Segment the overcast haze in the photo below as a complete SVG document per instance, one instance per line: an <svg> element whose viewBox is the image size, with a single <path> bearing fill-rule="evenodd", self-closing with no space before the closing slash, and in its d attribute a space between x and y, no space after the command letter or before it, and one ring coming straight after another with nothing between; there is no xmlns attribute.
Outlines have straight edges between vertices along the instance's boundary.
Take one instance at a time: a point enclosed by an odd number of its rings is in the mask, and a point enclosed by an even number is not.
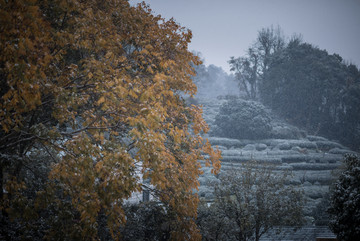
<svg viewBox="0 0 360 241"><path fill-rule="evenodd" d="M360 66L360 0L242 0L146 0L155 14L160 14L167 19L174 17L176 21L193 32L193 38L189 49L201 52L206 65L213 64L221 67L229 73L229 67L227 62L231 56L242 56L255 39L259 30L264 27L275 26L279 25L283 30L285 35L289 37L293 34L302 34L304 41L327 50L330 54L337 53L346 60ZM132 3L141 2L132 0Z"/></svg>

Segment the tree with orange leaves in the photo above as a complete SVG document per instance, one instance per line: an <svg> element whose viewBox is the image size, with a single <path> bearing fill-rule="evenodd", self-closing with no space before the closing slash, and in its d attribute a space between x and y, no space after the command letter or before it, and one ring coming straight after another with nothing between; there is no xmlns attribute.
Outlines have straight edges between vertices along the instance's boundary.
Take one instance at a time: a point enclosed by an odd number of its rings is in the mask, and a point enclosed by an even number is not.
<svg viewBox="0 0 360 241"><path fill-rule="evenodd" d="M91 1L69 0L19 0L9 1L1 0L0 5L0 93L1 97L0 110L1 209L2 237L7 238L6 228L22 236L37 235L49 239L98 239L99 215L106 217L106 226L114 239L120 239L119 228L126 220L122 205L134 192L143 190L140 176L151 181L156 196L173 217L171 236L172 240L196 240L201 238L195 223L198 200L196 193L201 166L198 160L204 159L204 154L208 154L207 165L213 165L214 174L220 170L220 152L213 149L201 136L208 128L201 115L201 109L195 105L187 106L181 96L195 94L196 88L190 77L194 74L191 64L200 64L199 59L187 50L192 35L190 31L180 26L172 19L166 21L160 16L154 16L149 7L144 3L132 7L126 0ZM38 220L47 220L45 224Z"/></svg>

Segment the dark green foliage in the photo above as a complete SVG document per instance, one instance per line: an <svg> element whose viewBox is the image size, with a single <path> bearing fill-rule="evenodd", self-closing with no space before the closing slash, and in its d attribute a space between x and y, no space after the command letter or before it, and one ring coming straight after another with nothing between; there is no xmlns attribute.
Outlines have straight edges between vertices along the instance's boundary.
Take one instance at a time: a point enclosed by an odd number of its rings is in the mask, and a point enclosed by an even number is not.
<svg viewBox="0 0 360 241"><path fill-rule="evenodd" d="M276 110L280 111L286 118L290 118L295 124L308 124L310 128L315 130L322 114L329 110L325 109L325 105L322 109L318 109L321 104L329 101L330 94L328 90L339 91L334 89L337 80L341 76L332 76L333 72L326 69L332 66L334 73L340 73L333 68L341 67L337 59L329 57L327 65L323 62L328 56L326 52L314 48L308 44L296 44L290 43L287 48L279 53L274 57L269 69L265 74L265 79L261 86L261 95L264 102L267 103Z"/></svg>
<svg viewBox="0 0 360 241"><path fill-rule="evenodd" d="M219 127L215 131L217 135L224 137L243 139L256 139L265 138L269 136L272 128L270 124L271 120L270 115L266 111L263 105L257 102L253 101L249 101L238 99L232 99L234 100L229 100L221 106L219 113L216 117L215 124Z"/></svg>
<svg viewBox="0 0 360 241"><path fill-rule="evenodd" d="M330 226L334 233L337 234L338 239L346 241L357 240L360 236L360 157L348 155L345 159L346 170L340 174L338 181L334 184L330 199L331 201L331 205L329 212L332 216L333 220L331 221Z"/></svg>
<svg viewBox="0 0 360 241"><path fill-rule="evenodd" d="M128 241L137 240L147 240L151 241L160 240L169 240L170 236L170 224L171 226L169 215L165 209L165 207L155 202L143 202L145 203L134 204L130 204L125 206L125 210L127 221L121 232L123 239L121 240L130 240Z"/></svg>
<svg viewBox="0 0 360 241"><path fill-rule="evenodd" d="M207 241L214 240L230 240L233 235L235 225L234 221L225 216L223 210L221 210L217 202L208 205L207 203L201 203L198 208L198 213L197 224L201 232L202 239Z"/></svg>
<svg viewBox="0 0 360 241"><path fill-rule="evenodd" d="M360 72L358 72L358 76L356 82L351 84L346 90L342 97L342 102L344 107L344 111L340 113L339 117L340 121L337 125L333 130L334 131L334 135L346 145L347 145L360 152L360 90Z"/></svg>
<svg viewBox="0 0 360 241"><path fill-rule="evenodd" d="M360 110L360 73L356 66L344 64L340 56L335 54L330 56L325 50L321 50L306 43L302 43L298 40L292 40L286 48L275 53L272 57L268 68L264 73L264 77L259 89L262 101L291 122L306 129L311 133L324 135L330 138L339 140L344 144L352 147L357 150L360 145L360 132L359 128Z"/></svg>

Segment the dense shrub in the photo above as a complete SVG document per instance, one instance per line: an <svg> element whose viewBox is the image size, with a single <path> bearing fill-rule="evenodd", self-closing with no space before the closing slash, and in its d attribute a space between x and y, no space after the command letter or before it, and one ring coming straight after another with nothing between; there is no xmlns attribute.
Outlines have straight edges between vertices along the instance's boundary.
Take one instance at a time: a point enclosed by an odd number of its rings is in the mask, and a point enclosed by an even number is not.
<svg viewBox="0 0 360 241"><path fill-rule="evenodd" d="M333 186L330 197L330 205L329 212L332 218L330 225L331 229L337 236L338 240L342 240L346 241L357 240L360 236L360 157L353 155L349 155L345 157L345 170L340 175L337 181Z"/></svg>
<svg viewBox="0 0 360 241"><path fill-rule="evenodd" d="M243 139L259 139L269 137L272 128L270 124L271 120L270 115L266 111L263 105L257 102L253 101L249 101L238 99L230 100L224 103L220 108L219 114L216 116L215 123L218 128L214 132L218 135L224 137Z"/></svg>
<svg viewBox="0 0 360 241"><path fill-rule="evenodd" d="M359 150L360 146L360 130L359 126L360 110L360 70L354 65L345 63L340 56L336 54L330 55L326 50L322 50L309 44L296 41L291 41L287 47L272 55L271 61L268 68L264 73L263 78L259 86L259 90L262 102L291 123L315 135L321 135L331 139L338 140L343 144L350 147L354 150Z"/></svg>
<svg viewBox="0 0 360 241"><path fill-rule="evenodd" d="M171 222L170 220L174 217L170 217L169 212L167 212L163 206L158 203L154 202L145 202L136 204L135 203L126 205L124 208L126 215L127 221L125 225L121 230L122 238L123 241L130 240L169 240L170 236Z"/></svg>

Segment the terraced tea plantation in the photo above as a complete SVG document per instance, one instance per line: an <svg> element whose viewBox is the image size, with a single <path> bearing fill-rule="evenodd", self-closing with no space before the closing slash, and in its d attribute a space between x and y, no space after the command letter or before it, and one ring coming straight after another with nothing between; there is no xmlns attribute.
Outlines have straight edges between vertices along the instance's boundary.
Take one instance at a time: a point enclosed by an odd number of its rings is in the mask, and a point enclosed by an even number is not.
<svg viewBox="0 0 360 241"><path fill-rule="evenodd" d="M270 110L266 110L271 117L271 132L268 139L253 139L229 138L218 136L216 131L218 127L215 120L219 112L220 106L227 101L224 97L215 99L198 99L199 104L203 105L204 114L203 115L210 127L210 131L207 136L211 143L222 151L222 172L230 169L241 168L242 163L251 160L255 160L260 164L274 164L276 170L288 170L292 172L291 184L299 184L299 188L303 188L307 200L305 211L309 225L314 219L312 212L329 190L329 186L336 176L337 170L342 164L341 160L346 153L354 153L349 149L334 141L329 140L323 137L314 135L308 135L306 132L288 124L274 115ZM203 199L211 201L214 197L213 192L213 185L219 180L213 175L212 175L209 168L204 167L204 174L199 179L201 185L199 191L199 196Z"/></svg>

